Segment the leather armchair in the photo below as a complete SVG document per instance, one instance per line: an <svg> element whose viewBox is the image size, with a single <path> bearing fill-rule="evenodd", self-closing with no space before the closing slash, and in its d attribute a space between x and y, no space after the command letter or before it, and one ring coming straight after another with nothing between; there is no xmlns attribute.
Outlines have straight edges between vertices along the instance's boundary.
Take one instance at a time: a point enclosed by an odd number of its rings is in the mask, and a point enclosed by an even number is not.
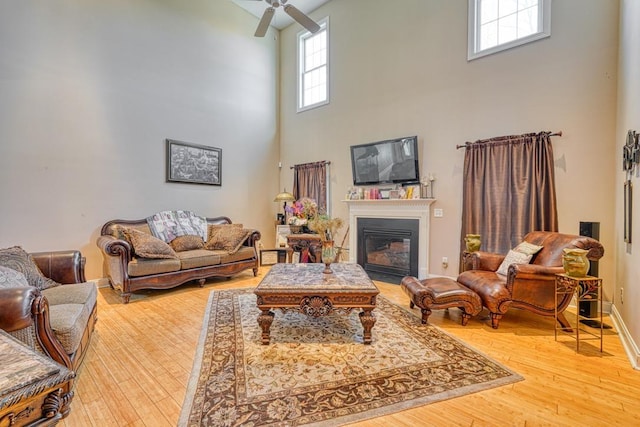
<svg viewBox="0 0 640 427"><path fill-rule="evenodd" d="M479 251L467 255L466 264L472 269L459 274L457 281L477 293L490 313L492 327L497 328L502 317L511 307L524 309L543 316L554 316L556 308L555 295L555 275L564 272L562 265L563 248L577 248L589 250L587 257L590 261L596 261L604 255L604 247L596 240L589 237L542 231L529 232L524 238L525 241L543 247L528 264L510 264L506 277L496 273L506 254L498 254ZM564 328L571 328L563 312L571 301L571 295L564 295L557 303L558 321Z"/></svg>
<svg viewBox="0 0 640 427"><path fill-rule="evenodd" d="M35 350L44 354L72 371L77 371L86 353L97 318L97 312L95 284L85 282L84 268L85 260L78 250L42 252L30 254L44 275L60 283L60 286L41 291L33 286L0 288L0 328ZM73 382L69 382L64 390L64 404L61 411L65 417L69 410L68 403L71 401ZM76 328L66 328L66 323L56 322L57 317L74 318L79 323ZM61 330L56 329L56 325L65 327ZM83 310L76 310L81 304ZM74 317L78 311L83 314Z"/></svg>

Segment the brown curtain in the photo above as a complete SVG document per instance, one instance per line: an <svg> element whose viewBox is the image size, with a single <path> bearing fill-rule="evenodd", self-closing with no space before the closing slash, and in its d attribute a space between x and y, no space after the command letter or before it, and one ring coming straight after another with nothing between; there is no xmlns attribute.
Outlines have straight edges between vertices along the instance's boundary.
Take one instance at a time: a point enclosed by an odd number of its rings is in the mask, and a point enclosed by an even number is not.
<svg viewBox="0 0 640 427"><path fill-rule="evenodd" d="M463 198L461 247L464 251L464 235L469 234L480 234L482 242L481 251L504 253L518 244L528 232L536 230L545 231L558 231L553 155L549 132L523 134L519 136L508 136L489 139L466 144L463 177Z"/></svg>
<svg viewBox="0 0 640 427"><path fill-rule="evenodd" d="M293 166L294 170L294 177L293 194L296 199L307 197L316 201L320 213L327 213L327 161L321 161L319 162L301 164Z"/></svg>

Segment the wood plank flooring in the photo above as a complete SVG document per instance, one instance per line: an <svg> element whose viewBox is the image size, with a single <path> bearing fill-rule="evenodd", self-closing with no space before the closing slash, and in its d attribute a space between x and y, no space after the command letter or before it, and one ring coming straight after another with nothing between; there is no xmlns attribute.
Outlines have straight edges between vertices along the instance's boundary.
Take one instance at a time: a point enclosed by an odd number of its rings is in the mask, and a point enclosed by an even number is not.
<svg viewBox="0 0 640 427"><path fill-rule="evenodd" d="M581 341L579 355L575 350L575 341L566 336L554 341L553 319L514 309L504 316L497 331L490 327L486 311L471 319L466 327L461 327L458 309L434 311L429 321L526 378L521 382L353 424L357 426L569 426L640 425L640 371L633 371L615 330L605 330L604 353L600 354L598 341ZM108 288L99 288L98 321L87 356L79 371L70 415L58 425L65 427L88 426L175 426L179 417L209 295L212 290L256 286L269 267L263 267L256 279L249 270L229 280L217 279L207 282L203 288L191 283L169 291L148 291L133 295L130 304L122 304L116 292ZM403 306L408 306L408 299L397 285L376 282L385 297ZM414 308L417 322L421 314Z"/></svg>

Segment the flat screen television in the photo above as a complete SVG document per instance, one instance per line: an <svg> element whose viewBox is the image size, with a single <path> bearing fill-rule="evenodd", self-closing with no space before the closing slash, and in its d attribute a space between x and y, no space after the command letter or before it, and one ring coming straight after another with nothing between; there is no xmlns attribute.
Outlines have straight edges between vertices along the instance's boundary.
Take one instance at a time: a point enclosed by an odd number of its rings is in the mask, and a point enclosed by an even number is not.
<svg viewBox="0 0 640 427"><path fill-rule="evenodd" d="M354 185L373 185L394 183L399 184L414 184L420 182L417 136L412 136L351 146L351 154L353 181Z"/></svg>

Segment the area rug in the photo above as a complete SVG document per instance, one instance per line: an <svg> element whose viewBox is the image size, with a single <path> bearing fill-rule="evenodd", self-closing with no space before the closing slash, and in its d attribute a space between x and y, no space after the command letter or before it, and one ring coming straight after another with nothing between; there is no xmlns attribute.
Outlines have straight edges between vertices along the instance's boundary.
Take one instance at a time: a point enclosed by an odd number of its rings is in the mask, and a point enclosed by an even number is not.
<svg viewBox="0 0 640 427"><path fill-rule="evenodd" d="M364 346L358 310L314 319L293 311L277 311L271 329L271 345L261 345L261 330L256 320L259 314L253 289L213 291L210 297L199 345L178 426L254 426L297 425L334 426L378 416L519 381L522 377L488 358L434 326L420 324L419 317L379 296L374 314L378 320L372 330L373 344Z"/></svg>

